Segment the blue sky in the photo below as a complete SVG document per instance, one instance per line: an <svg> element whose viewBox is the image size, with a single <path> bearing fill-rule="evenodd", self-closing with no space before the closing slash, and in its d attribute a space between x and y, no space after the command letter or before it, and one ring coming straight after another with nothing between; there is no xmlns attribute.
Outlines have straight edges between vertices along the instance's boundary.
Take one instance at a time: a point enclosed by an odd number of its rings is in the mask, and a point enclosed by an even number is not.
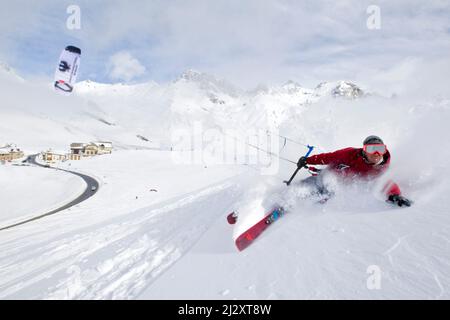
<svg viewBox="0 0 450 320"><path fill-rule="evenodd" d="M0 13L0 61L6 62L25 77L51 78L61 50L68 44L77 45L83 50L79 80L90 79L101 82L138 82L152 80L159 82L171 81L189 67L225 78L245 88L250 88L262 83L282 83L290 79L307 86L315 86L319 81L345 79L375 86L395 86L424 74L423 70L430 72L429 77L442 77L442 82L448 80L441 72L449 67L450 37L450 1L436 1L401 0L393 1L363 1L229 0L186 0L136 1L106 0L77 1L45 0L36 1L20 0L12 2L1 0L3 9ZM69 5L78 5L81 10L81 30L68 30L65 24L70 15L65 12ZM369 4L380 7L380 29L370 30L367 26Z"/></svg>

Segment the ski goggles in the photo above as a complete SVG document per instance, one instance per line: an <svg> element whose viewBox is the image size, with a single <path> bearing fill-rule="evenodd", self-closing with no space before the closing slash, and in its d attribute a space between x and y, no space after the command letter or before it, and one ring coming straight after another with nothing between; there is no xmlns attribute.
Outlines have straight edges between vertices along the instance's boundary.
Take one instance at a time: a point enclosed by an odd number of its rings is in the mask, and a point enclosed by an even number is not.
<svg viewBox="0 0 450 320"><path fill-rule="evenodd" d="M387 151L386 145L382 144L366 144L368 145L364 145L363 148L364 152L369 154L373 154L377 153L381 155L384 155Z"/></svg>

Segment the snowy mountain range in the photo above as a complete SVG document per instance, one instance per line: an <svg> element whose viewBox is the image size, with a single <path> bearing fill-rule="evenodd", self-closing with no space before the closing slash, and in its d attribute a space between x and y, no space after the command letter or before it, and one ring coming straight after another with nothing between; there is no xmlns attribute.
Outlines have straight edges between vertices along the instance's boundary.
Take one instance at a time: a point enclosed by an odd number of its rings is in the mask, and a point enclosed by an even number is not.
<svg viewBox="0 0 450 320"><path fill-rule="evenodd" d="M21 78L8 65L2 64L0 68L5 87L11 86L11 92L23 91L29 94L18 97L11 94L9 99L5 99L0 110L4 119L8 119L18 112L24 111L32 124L30 128L41 132L24 138L18 129L5 126L2 132L9 140L33 149L46 147L63 148L71 141L81 139L93 139L110 140L126 148L135 146L149 147L148 142L137 137L141 136L155 142L151 147L170 144L165 133L172 127L192 127L194 122L202 122L207 128L219 125L238 129L245 127L250 123L258 127L266 127L280 129L284 121L300 111L302 107L325 99L336 98L351 99L362 98L366 95L357 85L344 81L322 83L314 89L305 88L290 80L282 86L246 91L240 89L226 81L207 74L192 70L186 71L171 83L159 84L152 82L131 85L123 84L103 84L87 80L77 84L74 94L70 97L60 97L51 90L51 84L36 84L27 82ZM46 135L50 126L55 130L59 127L59 134L50 139ZM47 104L37 106L34 101L47 100ZM19 79L20 85L12 84ZM32 142L40 139L39 143Z"/></svg>

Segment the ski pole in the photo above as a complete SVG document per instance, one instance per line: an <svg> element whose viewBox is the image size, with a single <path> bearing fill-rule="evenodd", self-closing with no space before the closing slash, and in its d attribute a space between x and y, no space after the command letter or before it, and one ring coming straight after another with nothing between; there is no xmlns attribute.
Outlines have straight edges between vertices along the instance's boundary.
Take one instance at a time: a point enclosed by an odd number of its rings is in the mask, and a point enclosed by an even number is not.
<svg viewBox="0 0 450 320"><path fill-rule="evenodd" d="M297 168L291 177L288 181L282 181L287 184L288 187L298 172L302 167L297 167ZM307 146L309 150L308 151L304 157L306 157L307 158L310 154L314 148L313 146L308 146L310 145Z"/></svg>

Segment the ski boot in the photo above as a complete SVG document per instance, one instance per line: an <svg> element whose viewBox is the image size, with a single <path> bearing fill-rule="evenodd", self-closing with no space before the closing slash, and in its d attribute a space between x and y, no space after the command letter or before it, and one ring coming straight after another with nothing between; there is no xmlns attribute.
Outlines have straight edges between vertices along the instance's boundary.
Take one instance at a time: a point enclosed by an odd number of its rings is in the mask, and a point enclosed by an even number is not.
<svg viewBox="0 0 450 320"><path fill-rule="evenodd" d="M279 208L275 210L274 210L271 215L268 216L265 222L266 224L270 224L272 223L279 218L285 213L283 208Z"/></svg>

